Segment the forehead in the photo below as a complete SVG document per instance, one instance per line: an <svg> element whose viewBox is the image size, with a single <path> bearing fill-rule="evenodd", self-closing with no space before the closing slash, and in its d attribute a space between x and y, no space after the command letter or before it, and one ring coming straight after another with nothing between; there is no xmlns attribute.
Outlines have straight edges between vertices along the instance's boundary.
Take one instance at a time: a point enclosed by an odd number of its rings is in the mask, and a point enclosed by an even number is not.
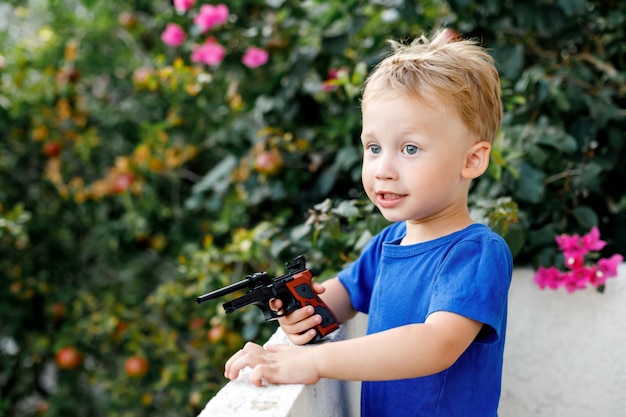
<svg viewBox="0 0 626 417"><path fill-rule="evenodd" d="M450 101L431 94L418 96L411 94L406 94L391 92L384 93L370 96L362 102L361 106L363 119L369 118L374 119L386 117L393 119L403 118L419 119L422 113L437 113L446 117L455 118L459 117L458 113Z"/></svg>
<svg viewBox="0 0 626 417"><path fill-rule="evenodd" d="M444 137L451 136L462 136L467 138L471 136L455 109L440 103L433 99L426 99L417 98L407 95L391 95L387 94L371 98L363 104L361 140L379 140L383 138L401 138L405 137L438 138L445 141Z"/></svg>

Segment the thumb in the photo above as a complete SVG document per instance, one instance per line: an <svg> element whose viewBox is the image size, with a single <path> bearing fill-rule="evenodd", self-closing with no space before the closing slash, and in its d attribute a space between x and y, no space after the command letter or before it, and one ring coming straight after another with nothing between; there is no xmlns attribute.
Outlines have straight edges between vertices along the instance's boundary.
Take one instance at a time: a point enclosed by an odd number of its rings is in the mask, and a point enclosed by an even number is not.
<svg viewBox="0 0 626 417"><path fill-rule="evenodd" d="M314 290L317 294L321 294L325 292L326 289L321 283L315 282L312 285Z"/></svg>

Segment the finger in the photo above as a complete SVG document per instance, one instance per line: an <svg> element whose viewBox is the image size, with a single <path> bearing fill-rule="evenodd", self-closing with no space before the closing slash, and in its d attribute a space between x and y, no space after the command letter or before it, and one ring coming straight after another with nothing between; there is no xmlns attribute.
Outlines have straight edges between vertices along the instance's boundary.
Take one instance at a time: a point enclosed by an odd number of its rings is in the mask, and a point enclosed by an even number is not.
<svg viewBox="0 0 626 417"><path fill-rule="evenodd" d="M269 305L272 311L276 312L280 312L283 306L283 304L282 300L278 298L275 298L270 300Z"/></svg>
<svg viewBox="0 0 626 417"><path fill-rule="evenodd" d="M313 306L308 305L298 309L287 315L278 319L281 326L292 325L297 323L313 315L315 311Z"/></svg>
<svg viewBox="0 0 626 417"><path fill-rule="evenodd" d="M322 322L322 317L318 314L314 314L296 322L286 323L281 323L281 326L286 333L294 333L299 334L304 332L310 329L315 327Z"/></svg>
<svg viewBox="0 0 626 417"><path fill-rule="evenodd" d="M296 345L303 345L309 342L315 337L317 333L315 329L310 329L302 333L286 333L287 336L292 343Z"/></svg>
<svg viewBox="0 0 626 417"><path fill-rule="evenodd" d="M261 365L257 365L248 376L249 381L258 387L262 387L266 381L269 381L273 379L269 374L273 374L271 366Z"/></svg>
<svg viewBox="0 0 626 417"><path fill-rule="evenodd" d="M315 282L312 286L314 290L317 294L321 294L325 292L326 289L322 284Z"/></svg>
<svg viewBox="0 0 626 417"><path fill-rule="evenodd" d="M260 346L249 341L245 346L233 355L225 364L224 376L228 379L232 380L237 379L240 371L247 366L255 367L253 366L260 361L260 354L264 353L264 349Z"/></svg>

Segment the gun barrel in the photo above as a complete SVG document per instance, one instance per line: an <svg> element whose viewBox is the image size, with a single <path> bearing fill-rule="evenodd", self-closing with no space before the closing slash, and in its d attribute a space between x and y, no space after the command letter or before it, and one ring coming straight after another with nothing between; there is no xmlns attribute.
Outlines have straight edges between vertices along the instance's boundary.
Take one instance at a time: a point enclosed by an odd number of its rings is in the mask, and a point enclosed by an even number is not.
<svg viewBox="0 0 626 417"><path fill-rule="evenodd" d="M208 301L212 299L218 298L236 291L246 288L250 286L250 281L248 279L235 283L234 283L225 287L208 293L200 296L196 299L198 304Z"/></svg>

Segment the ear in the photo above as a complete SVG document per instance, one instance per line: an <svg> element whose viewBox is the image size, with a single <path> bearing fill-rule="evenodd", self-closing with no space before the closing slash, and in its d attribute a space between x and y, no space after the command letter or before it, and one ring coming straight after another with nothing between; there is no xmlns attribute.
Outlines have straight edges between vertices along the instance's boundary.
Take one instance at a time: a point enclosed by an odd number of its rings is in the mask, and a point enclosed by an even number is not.
<svg viewBox="0 0 626 417"><path fill-rule="evenodd" d="M480 141L471 146L468 150L465 161L465 164L461 173L463 178L474 179L482 175L486 170L489 164L491 144L485 141Z"/></svg>

